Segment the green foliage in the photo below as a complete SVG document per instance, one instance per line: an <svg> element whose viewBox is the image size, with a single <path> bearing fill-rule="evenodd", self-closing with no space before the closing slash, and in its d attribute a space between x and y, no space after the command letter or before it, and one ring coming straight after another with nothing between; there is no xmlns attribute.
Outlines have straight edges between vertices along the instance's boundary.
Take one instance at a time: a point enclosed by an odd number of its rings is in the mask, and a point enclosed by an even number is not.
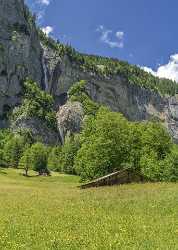
<svg viewBox="0 0 178 250"><path fill-rule="evenodd" d="M19 162L19 167L24 169L25 173L25 176L28 176L28 172L31 167L31 149L27 148L24 152Z"/></svg>
<svg viewBox="0 0 178 250"><path fill-rule="evenodd" d="M33 136L31 129L25 128L20 128L16 130L16 134L17 134L24 138L24 141L27 143L25 144L31 145L36 142L36 140Z"/></svg>
<svg viewBox="0 0 178 250"><path fill-rule="evenodd" d="M78 65L83 71L87 72L91 72L101 77L113 77L117 75L123 76L130 84L134 84L158 92L162 95L175 95L175 93L178 93L178 85L173 81L166 79L161 79L152 75L152 74L146 72L138 66L132 65L126 62L115 59L104 57L99 56L89 55L82 54L78 52L70 46L66 46L65 50L71 61Z"/></svg>
<svg viewBox="0 0 178 250"><path fill-rule="evenodd" d="M144 125L140 123L132 122L130 122L129 125L129 132L128 130L129 136L129 161L128 161L134 169L139 171L140 169L140 158L142 154L142 148L143 146L142 141L142 137L144 130Z"/></svg>
<svg viewBox="0 0 178 250"><path fill-rule="evenodd" d="M48 150L46 146L41 143L35 143L37 144L33 144L31 148L28 149L29 151L30 152L26 151L26 154L30 154L31 160L31 166L33 170L39 173L39 175L41 175L45 173L48 174L49 172L48 168L47 168Z"/></svg>
<svg viewBox="0 0 178 250"><path fill-rule="evenodd" d="M31 11L29 11L28 7L25 7L24 10L24 17L31 29L37 28L36 27L36 22L35 24L36 20L36 16L31 13Z"/></svg>
<svg viewBox="0 0 178 250"><path fill-rule="evenodd" d="M13 122L17 120L22 117L30 118L28 117L36 118L40 119L43 122L50 128L56 130L56 118L54 110L53 112L53 108L54 102L52 96L51 96L47 93L46 92L41 90L36 83L30 80L28 80L24 83L24 87L23 92L24 97L22 105L14 109L11 117L12 121Z"/></svg>
<svg viewBox="0 0 178 250"><path fill-rule="evenodd" d="M131 158L130 162L134 163L133 165L135 169L140 170L143 175L149 179L153 181L163 181L174 180L171 176L176 163L171 160L171 154L173 154L172 150L174 145L173 144L170 137L165 128L161 126L158 122L145 122L140 124L132 124L130 142L131 149L130 150L130 154ZM175 175L174 177L178 179L178 174L177 177Z"/></svg>
<svg viewBox="0 0 178 250"><path fill-rule="evenodd" d="M158 159L164 159L167 153L169 153L171 149L172 143L171 139L165 128L161 126L160 125L158 122L147 122L143 128L141 139L142 139L142 145L143 145L149 150L151 150L157 153L158 157Z"/></svg>
<svg viewBox="0 0 178 250"><path fill-rule="evenodd" d="M127 120L119 113L110 112L107 108L101 107L95 117L90 117L86 122L81 136L81 140L82 144L81 148L78 152L77 156L75 160L75 167L78 174L80 174L83 180L88 179L92 179L112 172L117 169L117 170L121 169L121 165L128 162L129 158L129 129Z"/></svg>
<svg viewBox="0 0 178 250"><path fill-rule="evenodd" d="M48 169L54 171L62 172L61 163L61 150L62 150L60 146L57 146L52 148L50 154L49 152L48 161Z"/></svg>
<svg viewBox="0 0 178 250"><path fill-rule="evenodd" d="M84 80L82 80L76 83L70 88L68 92L69 98L71 98L73 96L79 96L84 93L86 93L86 81Z"/></svg>
<svg viewBox="0 0 178 250"><path fill-rule="evenodd" d="M169 161L171 164L171 168L169 169L171 169L169 177L169 181L177 181L178 179L178 146L176 145L174 145L172 149L170 154L168 156Z"/></svg>
<svg viewBox="0 0 178 250"><path fill-rule="evenodd" d="M91 99L87 93L86 88L86 81L82 80L73 85L70 89L68 93L69 97L69 100L75 102L73 101L77 101L81 103L83 107L85 115L95 115L98 110L100 106L99 104L91 100Z"/></svg>
<svg viewBox="0 0 178 250"><path fill-rule="evenodd" d="M48 168L51 170L61 172L68 174L74 174L76 173L74 167L74 160L78 151L80 147L80 144L79 135L75 134L77 135L70 137L66 137L64 145L61 147L54 147L49 154L48 159Z"/></svg>
<svg viewBox="0 0 178 250"><path fill-rule="evenodd" d="M6 162L4 158L4 148L6 144L10 139L11 141L12 135L9 130L5 129L1 129L0 132L0 167L4 166L4 167L6 166Z"/></svg>
<svg viewBox="0 0 178 250"><path fill-rule="evenodd" d="M46 35L41 29L40 27L38 30L39 37L41 42L47 47L52 49L60 54L60 56L63 56L65 53L65 46L62 44L58 42L60 41L56 41L52 38Z"/></svg>
<svg viewBox="0 0 178 250"><path fill-rule="evenodd" d="M140 136L141 140L140 155L140 160L139 164L142 174L152 181L164 181L173 180L173 178L171 177L173 169L175 165L171 159L173 144L170 137L167 132L165 128L161 127L159 123L155 122L146 122L148 123L142 125L141 130L142 128L142 132ZM178 174L176 178L178 179Z"/></svg>
<svg viewBox="0 0 178 250"><path fill-rule="evenodd" d="M148 122L138 123L128 122L121 114L113 112L106 108L101 107L95 117L90 116L85 121L84 127L80 137L81 148L78 151L75 160L75 171L81 176L82 180L93 179L124 168L131 167L135 170L141 172L143 176L152 181L172 181L178 180L177 162L178 152L177 147L173 146L171 139L164 127L163 127L157 122Z"/></svg>
<svg viewBox="0 0 178 250"><path fill-rule="evenodd" d="M27 142L24 139L24 138L18 135L13 135L15 136L10 137L8 141L5 144L3 150L3 155L4 161L7 167L13 167L17 168L19 163L20 158L21 158L24 151L28 146Z"/></svg>
<svg viewBox="0 0 178 250"><path fill-rule="evenodd" d="M0 129L0 148L3 149L8 140L9 141L13 135L12 134L8 129Z"/></svg>
<svg viewBox="0 0 178 250"><path fill-rule="evenodd" d="M62 172L69 174L75 174L74 164L74 160L80 147L79 135L78 137L77 133L75 136L66 138L65 143L62 148L61 155L61 168Z"/></svg>

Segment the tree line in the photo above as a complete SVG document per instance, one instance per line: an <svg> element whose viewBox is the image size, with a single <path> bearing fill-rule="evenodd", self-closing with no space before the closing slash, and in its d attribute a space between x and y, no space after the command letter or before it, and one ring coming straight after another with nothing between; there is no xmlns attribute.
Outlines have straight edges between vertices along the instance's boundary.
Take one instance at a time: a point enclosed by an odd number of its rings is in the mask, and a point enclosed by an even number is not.
<svg viewBox="0 0 178 250"><path fill-rule="evenodd" d="M26 176L31 168L40 175L49 175L51 171L55 171L79 175L83 181L90 180L128 167L138 172L151 181L178 181L178 146L174 144L166 129L157 121L129 122L122 114L112 111L108 108L93 102L88 95L85 89L85 81L80 81L72 86L68 94L70 101L77 101L81 102L85 112L85 116L80 134L75 134L69 137L66 137L64 145L52 145L54 146L45 145L31 136L30 131L21 131L15 134L8 130L0 130L0 166L5 167L23 168ZM40 102L40 112L35 113L43 120L48 119L51 110L51 106L44 111L42 110L48 106L44 101L36 99L45 98L51 100L48 96L36 94L38 98L33 100L36 104L29 108L29 112L35 114L33 107L37 107ZM42 91L30 81L26 97L28 104L28 94L31 97L30 91ZM24 102L21 107L14 111L16 119L19 113L21 116L23 112L27 113ZM47 119L44 115L47 114ZM26 82L26 89L28 85Z"/></svg>

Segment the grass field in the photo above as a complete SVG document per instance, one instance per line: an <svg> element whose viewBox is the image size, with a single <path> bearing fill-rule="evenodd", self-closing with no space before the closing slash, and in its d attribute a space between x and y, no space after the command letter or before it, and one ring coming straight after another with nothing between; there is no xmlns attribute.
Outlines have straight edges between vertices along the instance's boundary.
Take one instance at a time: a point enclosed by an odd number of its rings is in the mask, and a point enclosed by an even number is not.
<svg viewBox="0 0 178 250"><path fill-rule="evenodd" d="M171 250L178 249L178 184L135 184L100 188L96 189L80 190L77 186L79 181L78 177L55 174L53 177L34 177L26 178L20 175L20 170L14 170L0 170L0 249L37 250L57 249L78 250L83 249L92 250L129 249L133 250L144 249L169 249Z"/></svg>

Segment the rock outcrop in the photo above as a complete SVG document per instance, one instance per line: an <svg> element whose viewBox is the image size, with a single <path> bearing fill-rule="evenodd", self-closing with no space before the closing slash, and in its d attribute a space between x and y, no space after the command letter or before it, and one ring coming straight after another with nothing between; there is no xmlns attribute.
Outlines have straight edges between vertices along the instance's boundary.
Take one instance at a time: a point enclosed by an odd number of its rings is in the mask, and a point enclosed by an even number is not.
<svg viewBox="0 0 178 250"><path fill-rule="evenodd" d="M174 142L178 144L178 97L176 96L172 97L171 97L168 99L167 106L165 106L165 112L163 114L165 118L164 123L173 139L174 139Z"/></svg>
<svg viewBox="0 0 178 250"><path fill-rule="evenodd" d="M58 112L57 115L57 120L58 128L62 142L63 144L66 136L66 135L70 135L69 136L75 133L79 133L81 129L82 123L84 117L84 113L82 105L78 102L67 102L66 104L60 107Z"/></svg>
<svg viewBox="0 0 178 250"><path fill-rule="evenodd" d="M21 131L23 132L25 131L30 133L34 140L39 141L40 141L45 144L50 145L56 145L61 144L61 140L60 136L58 132L51 129L39 119L37 118L31 118L21 117L12 124L11 125L11 130L15 133L20 133Z"/></svg>

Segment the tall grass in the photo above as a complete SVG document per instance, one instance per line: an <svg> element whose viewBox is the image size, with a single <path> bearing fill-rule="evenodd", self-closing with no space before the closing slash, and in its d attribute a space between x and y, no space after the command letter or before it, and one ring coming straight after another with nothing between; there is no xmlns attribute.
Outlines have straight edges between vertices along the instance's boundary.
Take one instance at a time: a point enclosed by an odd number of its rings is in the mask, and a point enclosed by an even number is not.
<svg viewBox="0 0 178 250"><path fill-rule="evenodd" d="M26 178L19 174L18 170L0 170L0 249L37 250L57 249L61 250L65 249L78 250L83 249L92 250L129 249L133 250L144 249L178 249L178 184L168 184L164 183L150 184L135 184L100 188L96 189L81 190L77 188L78 184L78 177L55 174L53 177L34 177Z"/></svg>

